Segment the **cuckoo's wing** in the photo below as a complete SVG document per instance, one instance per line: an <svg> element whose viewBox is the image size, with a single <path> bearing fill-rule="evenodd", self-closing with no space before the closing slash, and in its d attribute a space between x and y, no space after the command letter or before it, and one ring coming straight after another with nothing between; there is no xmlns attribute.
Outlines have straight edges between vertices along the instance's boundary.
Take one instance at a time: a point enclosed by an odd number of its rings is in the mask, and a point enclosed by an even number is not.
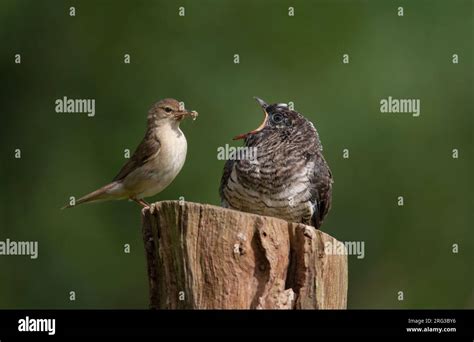
<svg viewBox="0 0 474 342"><path fill-rule="evenodd" d="M325 217L331 208L332 194L332 185L333 181L330 169L321 153L318 153L313 156L314 165L313 171L310 176L311 188L311 201L314 206L314 210L311 221L315 228L319 229L322 224Z"/></svg>
<svg viewBox="0 0 474 342"><path fill-rule="evenodd" d="M150 132L145 135L145 136L134 152L132 156L129 160L121 169L113 181L117 181L122 180L135 169L143 165L151 158L155 156L159 153L161 145L160 142L155 135Z"/></svg>
<svg viewBox="0 0 474 342"><path fill-rule="evenodd" d="M221 198L221 202L223 202L226 200L224 196L224 188L226 187L231 175L235 160L227 160L224 167L220 185L219 192Z"/></svg>

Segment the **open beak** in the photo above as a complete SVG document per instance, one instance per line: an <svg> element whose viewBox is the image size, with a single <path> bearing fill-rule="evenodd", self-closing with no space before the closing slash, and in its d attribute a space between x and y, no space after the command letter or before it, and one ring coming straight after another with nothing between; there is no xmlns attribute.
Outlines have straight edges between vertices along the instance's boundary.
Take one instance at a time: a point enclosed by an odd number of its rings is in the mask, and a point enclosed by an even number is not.
<svg viewBox="0 0 474 342"><path fill-rule="evenodd" d="M176 120L180 121L181 120L185 117L188 116L194 119L192 120L194 120L197 118L198 114L198 112L194 111L181 110L181 111L175 113L175 116Z"/></svg>
<svg viewBox="0 0 474 342"><path fill-rule="evenodd" d="M258 128L247 133L238 135L233 138L233 140L236 140L243 139L252 134L258 133L260 131L264 128L267 122L268 118L268 114L266 110L268 106L266 102L261 99L257 97L255 97L255 99L261 107L263 111L264 115L264 119L263 121Z"/></svg>

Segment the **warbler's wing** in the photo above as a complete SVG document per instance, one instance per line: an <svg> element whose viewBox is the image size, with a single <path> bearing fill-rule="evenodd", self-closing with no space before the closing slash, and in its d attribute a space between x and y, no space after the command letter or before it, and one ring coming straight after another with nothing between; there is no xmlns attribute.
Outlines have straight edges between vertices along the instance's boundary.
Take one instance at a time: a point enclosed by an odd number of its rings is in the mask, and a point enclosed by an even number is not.
<svg viewBox="0 0 474 342"><path fill-rule="evenodd" d="M121 169L113 181L118 181L123 179L129 174L137 168L143 165L151 158L155 157L160 151L161 144L155 134L150 131L145 136L134 152L132 156L129 160Z"/></svg>

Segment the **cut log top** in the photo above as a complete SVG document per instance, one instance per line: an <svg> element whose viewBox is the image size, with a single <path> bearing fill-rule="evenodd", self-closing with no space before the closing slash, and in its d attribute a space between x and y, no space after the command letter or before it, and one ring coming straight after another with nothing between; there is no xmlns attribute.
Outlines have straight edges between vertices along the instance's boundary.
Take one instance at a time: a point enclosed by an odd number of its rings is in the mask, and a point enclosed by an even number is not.
<svg viewBox="0 0 474 342"><path fill-rule="evenodd" d="M327 255L324 248L328 244L342 244L331 236L312 227L275 218L255 215L205 204L174 201L156 202L142 211L142 225L148 269L151 308L172 309L345 309L347 304L347 255Z"/></svg>

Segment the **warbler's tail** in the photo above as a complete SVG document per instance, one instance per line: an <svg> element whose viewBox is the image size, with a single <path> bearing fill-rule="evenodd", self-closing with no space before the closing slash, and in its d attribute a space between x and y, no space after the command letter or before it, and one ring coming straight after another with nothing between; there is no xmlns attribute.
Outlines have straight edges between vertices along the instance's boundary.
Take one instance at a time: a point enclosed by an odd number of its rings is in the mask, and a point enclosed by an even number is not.
<svg viewBox="0 0 474 342"><path fill-rule="evenodd" d="M116 199L120 198L118 193L120 189L121 184L119 182L115 181L104 186L76 200L74 204L69 204L61 208L61 210L68 208L74 207L80 204L110 199Z"/></svg>

